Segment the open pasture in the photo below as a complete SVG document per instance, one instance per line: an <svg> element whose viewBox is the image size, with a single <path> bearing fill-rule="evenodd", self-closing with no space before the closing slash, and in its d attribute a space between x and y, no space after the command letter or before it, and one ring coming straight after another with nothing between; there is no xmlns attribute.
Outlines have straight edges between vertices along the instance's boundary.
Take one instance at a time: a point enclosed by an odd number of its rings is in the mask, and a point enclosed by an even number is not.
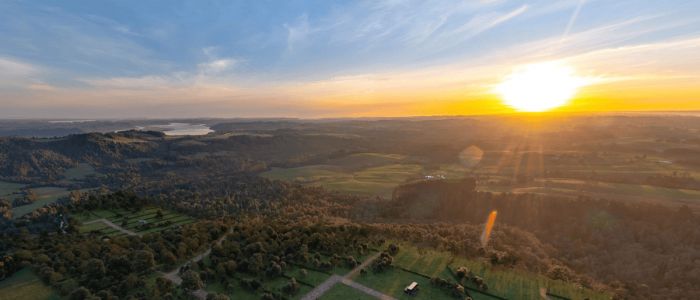
<svg viewBox="0 0 700 300"><path fill-rule="evenodd" d="M71 181L82 180L88 176L96 174L95 170L90 164L84 163L79 163L76 167L70 168L65 170L64 175L65 179Z"/></svg>
<svg viewBox="0 0 700 300"><path fill-rule="evenodd" d="M394 265L415 272L431 277L439 277L456 282L456 279L450 269L455 270L461 266L467 267L476 275L482 277L489 287L488 293L509 299L538 299L540 287L547 287L551 293L573 299L609 299L609 295L596 292L591 290L580 288L565 282L550 279L544 276L509 268L493 267L482 261L455 256L448 252L426 249L422 249L406 244L399 244L400 252L395 256ZM465 286L472 289L470 293L474 299L492 299L493 297L474 291L476 287L471 283L465 281Z"/></svg>
<svg viewBox="0 0 700 300"><path fill-rule="evenodd" d="M361 300L368 299L369 296L361 291L341 283L337 283L329 290L318 299L323 300Z"/></svg>
<svg viewBox="0 0 700 300"><path fill-rule="evenodd" d="M0 182L0 198L4 198L10 200L11 200L21 195L18 194L21 193L21 189L25 186L24 184L1 181Z"/></svg>
<svg viewBox="0 0 700 300"><path fill-rule="evenodd" d="M396 267L391 267L380 273L376 273L369 271L365 274L358 274L352 279L361 284L401 300L417 299L446 300L455 298L446 291L440 289L432 285L429 278L421 276L408 272ZM414 281L418 283L420 288L419 292L414 296L410 296L404 293L404 288ZM475 297L474 300L487 299Z"/></svg>
<svg viewBox="0 0 700 300"><path fill-rule="evenodd" d="M355 194L376 195L389 197L396 186L401 184L412 178L419 178L423 172L423 167L413 163L405 161L405 156L394 154L370 153L359 153L332 160L322 165L314 165L292 168L275 168L260 175L270 179L299 182L304 184L319 185L331 190Z"/></svg>
<svg viewBox="0 0 700 300"><path fill-rule="evenodd" d="M70 193L69 189L58 187L41 187L32 189L37 196L37 200L30 204L24 205L17 207L13 208L13 218L18 218L33 211L34 210L50 203L52 203L63 197L67 197Z"/></svg>
<svg viewBox="0 0 700 300"><path fill-rule="evenodd" d="M53 291L50 287L43 283L40 278L35 275L29 268L24 268L11 276L0 282L0 299L7 300L55 300L60 299L59 295Z"/></svg>

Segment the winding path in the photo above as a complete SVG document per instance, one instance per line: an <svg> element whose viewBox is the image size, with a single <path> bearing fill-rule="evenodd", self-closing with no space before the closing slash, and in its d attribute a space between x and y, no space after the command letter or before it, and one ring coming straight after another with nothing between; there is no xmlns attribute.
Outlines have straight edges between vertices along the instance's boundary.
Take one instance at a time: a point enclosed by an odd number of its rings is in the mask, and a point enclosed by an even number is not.
<svg viewBox="0 0 700 300"><path fill-rule="evenodd" d="M211 245L207 250L200 254L183 263L172 271L165 273L161 272L163 278L167 279L174 283L174 284L179 285L182 283L182 279L179 274L180 269L184 266L190 264L195 263L200 261L206 257L211 253L212 247ZM208 292L203 289L197 289L199 290L192 291L191 294L198 299L204 299L208 296ZM226 236L227 236L233 232L233 227L228 232L220 237L214 244L221 245Z"/></svg>
<svg viewBox="0 0 700 300"><path fill-rule="evenodd" d="M139 236L140 234L134 232L124 228L104 218L99 218L101 219L97 219L83 223L84 225L96 223L101 222L108 226L121 232L125 234L135 236Z"/></svg>
<svg viewBox="0 0 700 300"><path fill-rule="evenodd" d="M377 252L344 276L333 275L304 296L300 300L314 300L319 298L329 290L336 284L341 283L365 293L378 299L387 300L396 300L395 298L373 289L358 283L350 279L354 274L359 273L361 269L365 268L381 254Z"/></svg>

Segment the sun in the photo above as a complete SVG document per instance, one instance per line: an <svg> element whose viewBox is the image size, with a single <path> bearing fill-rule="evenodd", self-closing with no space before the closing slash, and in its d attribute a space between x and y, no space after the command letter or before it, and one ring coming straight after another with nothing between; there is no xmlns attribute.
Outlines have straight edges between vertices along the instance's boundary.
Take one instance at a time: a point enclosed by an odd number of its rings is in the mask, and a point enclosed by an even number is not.
<svg viewBox="0 0 700 300"><path fill-rule="evenodd" d="M568 65L562 62L543 62L539 63L526 65L516 69L499 84L495 87L495 91L501 98L505 104L521 112L544 112L567 104L576 93L579 88L584 85L584 80L576 75L574 69Z"/></svg>

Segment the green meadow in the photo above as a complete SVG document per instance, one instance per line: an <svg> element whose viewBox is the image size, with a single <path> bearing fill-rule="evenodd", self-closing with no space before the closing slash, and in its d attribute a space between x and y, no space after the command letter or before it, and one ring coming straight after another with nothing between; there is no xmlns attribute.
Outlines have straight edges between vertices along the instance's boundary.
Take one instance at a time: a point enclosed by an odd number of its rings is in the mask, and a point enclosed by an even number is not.
<svg viewBox="0 0 700 300"><path fill-rule="evenodd" d="M95 169L90 165L86 163L80 163L75 167L66 169L64 173L65 179L70 181L81 180L88 176L96 174Z"/></svg>
<svg viewBox="0 0 700 300"><path fill-rule="evenodd" d="M356 289L341 283L337 283L329 290L323 295L318 299L323 300L334 300L338 299L345 300L363 300L368 299L368 295Z"/></svg>
<svg viewBox="0 0 700 300"><path fill-rule="evenodd" d="M411 179L418 178L423 174L423 166L407 161L405 156L394 154L370 153L360 153L329 161L322 165L314 165L292 168L275 168L260 175L270 179L298 182L313 185L319 185L330 190L356 194L376 195L389 197L395 187Z"/></svg>
<svg viewBox="0 0 700 300"><path fill-rule="evenodd" d="M394 265L422 274L432 277L439 277L453 281L457 281L448 267L454 270L461 266L467 267L475 274L483 278L489 287L488 292L508 299L539 299L539 288L548 288L551 293L573 299L610 299L610 295L579 287L572 284L557 280L553 280L543 276L516 269L497 267L493 267L482 261L455 256L448 252L425 249L421 249L407 244L400 244L400 252L395 256ZM478 292L470 291L475 300L479 297L493 298ZM467 283L466 287L474 289L477 288Z"/></svg>
<svg viewBox="0 0 700 300"><path fill-rule="evenodd" d="M0 299L5 300L48 300L61 299L50 287L46 285L28 268L24 268L11 276L0 282Z"/></svg>
<svg viewBox="0 0 700 300"><path fill-rule="evenodd" d="M67 197L70 193L68 189L60 187L41 187L37 188L32 189L37 196L37 200L30 204L24 205L17 207L13 208L13 218L18 218L33 211L34 210L43 206L54 202L63 197Z"/></svg>

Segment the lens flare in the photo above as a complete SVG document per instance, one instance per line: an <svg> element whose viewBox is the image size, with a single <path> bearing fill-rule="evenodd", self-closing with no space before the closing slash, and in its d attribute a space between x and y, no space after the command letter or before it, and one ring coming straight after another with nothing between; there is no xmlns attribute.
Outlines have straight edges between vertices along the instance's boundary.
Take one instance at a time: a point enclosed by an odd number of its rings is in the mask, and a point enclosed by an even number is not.
<svg viewBox="0 0 700 300"><path fill-rule="evenodd" d="M481 236L481 245L483 249L487 246L494 224L497 216L497 212L498 211L494 210L489 214L487 221L485 225L484 230Z"/></svg>

